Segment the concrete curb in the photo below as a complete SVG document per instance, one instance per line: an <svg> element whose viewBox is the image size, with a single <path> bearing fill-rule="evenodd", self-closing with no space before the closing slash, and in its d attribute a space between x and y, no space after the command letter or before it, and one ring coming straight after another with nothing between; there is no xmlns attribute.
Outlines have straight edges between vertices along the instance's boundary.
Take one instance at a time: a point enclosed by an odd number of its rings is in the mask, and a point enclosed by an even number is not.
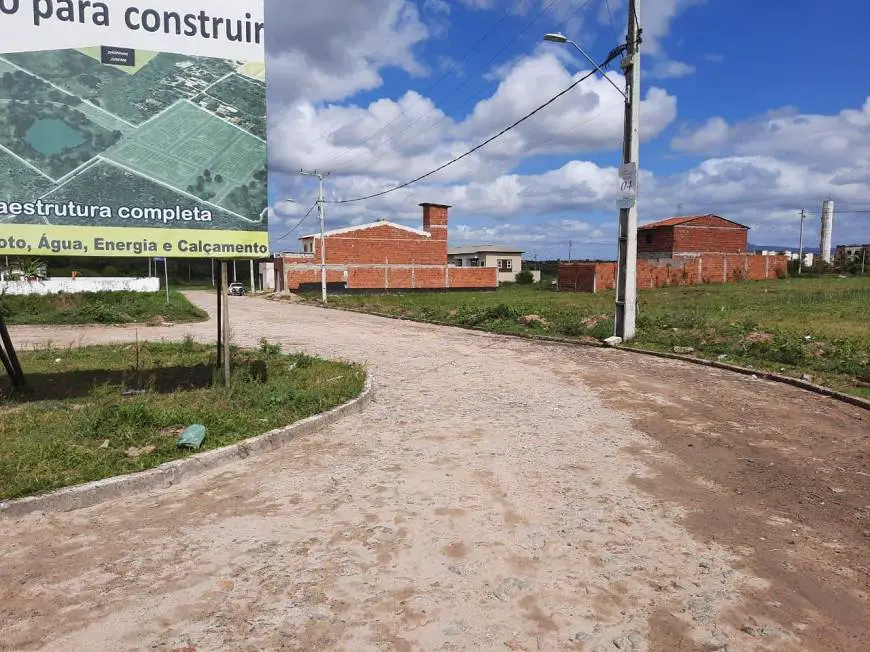
<svg viewBox="0 0 870 652"><path fill-rule="evenodd" d="M695 357L623 346L607 347L604 343L583 340L521 333L498 333L481 328L367 311L351 308L329 306L307 303L303 304L333 310L368 315L396 320L448 327L487 333L492 335L578 346L589 346L599 348L609 348L613 350L685 362L692 364L714 368L785 384L830 398L870 411L870 400L851 395L820 385L772 372L753 369Z"/></svg>
<svg viewBox="0 0 870 652"><path fill-rule="evenodd" d="M374 395L372 374L367 374L366 382L362 393L357 397L326 412L306 418L291 425L229 446L209 451L183 459L172 461L142 472L119 476L62 489L49 493L0 503L0 519L20 517L36 512L66 512L93 506L106 501L174 485L207 471L233 462L260 455L279 449L295 439L312 434L350 415L359 413L372 402Z"/></svg>
<svg viewBox="0 0 870 652"><path fill-rule="evenodd" d="M615 349L660 358L688 362L694 364L728 371L744 375L754 376L775 382L786 384L847 403L870 411L870 400L865 399L840 392L827 387L773 372L753 369L705 359L688 356L620 346Z"/></svg>

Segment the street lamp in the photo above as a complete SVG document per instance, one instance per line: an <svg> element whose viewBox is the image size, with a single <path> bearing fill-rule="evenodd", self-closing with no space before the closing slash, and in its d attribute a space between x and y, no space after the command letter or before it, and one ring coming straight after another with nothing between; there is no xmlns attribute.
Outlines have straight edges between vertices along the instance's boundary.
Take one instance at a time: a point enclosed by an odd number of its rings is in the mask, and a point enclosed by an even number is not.
<svg viewBox="0 0 870 652"><path fill-rule="evenodd" d="M627 102L628 100L626 93L621 89L608 77L606 73L576 42L559 33L549 33L544 35L543 40L549 42L571 45L599 72L603 75L606 80L620 93Z"/></svg>
<svg viewBox="0 0 870 652"><path fill-rule="evenodd" d="M626 92L622 91L591 58L580 46L560 33L548 33L543 37L545 41L572 45L625 99L624 131L622 159L619 174L622 181L618 203L620 212L618 241L619 251L616 279L616 306L614 324L614 340L625 342L635 338L636 332L637 302L637 241L638 199L637 184L639 167L640 75L640 47L642 31L640 27L640 0L628 0L628 25L625 45L611 51L609 61L622 52L626 54L621 64L626 80Z"/></svg>

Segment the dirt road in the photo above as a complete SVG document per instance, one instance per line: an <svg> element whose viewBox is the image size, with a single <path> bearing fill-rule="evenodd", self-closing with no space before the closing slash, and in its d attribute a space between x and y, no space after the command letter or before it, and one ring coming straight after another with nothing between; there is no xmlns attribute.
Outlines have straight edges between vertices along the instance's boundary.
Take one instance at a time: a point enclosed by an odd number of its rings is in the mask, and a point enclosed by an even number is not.
<svg viewBox="0 0 870 652"><path fill-rule="evenodd" d="M870 421L863 411L794 389L714 370L605 350L556 346L247 298L233 300L233 333L238 344L253 344L262 336L296 350L369 363L376 380L376 403L364 412L278 453L230 466L180 486L75 512L3 522L0 540L0 649L87 650L637 650L859 650L869 625ZM134 328L18 329L13 338L34 345L125 341L135 338ZM212 324L138 330L138 337L212 338ZM211 310L212 297L196 293L194 300Z"/></svg>

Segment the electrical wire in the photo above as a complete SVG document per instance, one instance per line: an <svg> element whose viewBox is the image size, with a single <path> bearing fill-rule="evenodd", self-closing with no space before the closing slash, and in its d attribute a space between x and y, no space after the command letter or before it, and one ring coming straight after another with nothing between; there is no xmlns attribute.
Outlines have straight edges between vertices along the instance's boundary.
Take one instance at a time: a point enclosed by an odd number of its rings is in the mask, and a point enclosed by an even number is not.
<svg viewBox="0 0 870 652"><path fill-rule="evenodd" d="M543 104L510 125L466 152L429 172L397 186L383 191L354 199L328 202L334 204L343 204L359 202L386 195L412 185L445 169L476 152L515 128L555 102L579 85L594 75L596 71L592 70Z"/></svg>
<svg viewBox="0 0 870 652"><path fill-rule="evenodd" d="M612 11L608 0L603 0L607 10L609 18L610 23L613 29L616 39L618 40L620 36L616 27L614 20Z"/></svg>
<svg viewBox="0 0 870 652"><path fill-rule="evenodd" d="M420 101L420 97L425 97L455 70L472 53L517 9L526 1L518 0L515 4L507 9L500 19L485 33L457 60L450 65L437 80L421 92L415 99L415 103ZM357 146L363 146L382 133L399 119L404 116L411 107L406 107L396 116L372 134ZM325 137L328 139L338 131L352 124L358 123L363 117L359 117L355 122L339 126ZM341 158L342 154L338 154L326 161L323 167L327 167L334 161ZM425 115L428 111L421 114Z"/></svg>
<svg viewBox="0 0 870 652"><path fill-rule="evenodd" d="M481 68L487 68L493 61L532 27L548 9L561 0L549 0L535 16L528 23L485 62ZM460 103L450 102L443 108L463 106L470 100L476 99L495 83L499 83L497 79L484 85L474 95L462 97ZM444 112L440 119L420 131L416 131L413 138L402 144L410 144L435 127L441 124L448 117L448 113ZM394 140L415 126L421 119L435 111L437 107L432 107L395 134ZM339 171L347 168L349 164L370 153L365 150L344 161L340 161ZM469 74L462 83L454 89L453 95L467 85L473 77ZM588 6L593 0L588 0L584 4L577 8L564 22L568 21L578 12Z"/></svg>
<svg viewBox="0 0 870 652"><path fill-rule="evenodd" d="M279 243L286 239L301 227L317 206L317 202L315 202L308 210L302 218L289 230L284 234L278 238L274 240L275 243Z"/></svg>

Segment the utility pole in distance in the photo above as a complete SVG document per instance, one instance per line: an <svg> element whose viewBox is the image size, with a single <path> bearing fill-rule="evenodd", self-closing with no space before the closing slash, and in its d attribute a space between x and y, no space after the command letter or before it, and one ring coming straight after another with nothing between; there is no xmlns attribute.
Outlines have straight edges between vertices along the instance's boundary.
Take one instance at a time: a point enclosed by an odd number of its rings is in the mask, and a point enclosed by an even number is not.
<svg viewBox="0 0 870 652"><path fill-rule="evenodd" d="M321 264L321 278L322 300L323 304L327 304L327 289L325 229L325 202L323 180L330 173L320 173L316 171L310 171L300 170L299 174L305 176L312 176L317 178L319 182L319 190L317 204L320 223L320 242Z"/></svg>
<svg viewBox="0 0 870 652"><path fill-rule="evenodd" d="M568 248L568 263L572 262L572 253L573 241L569 239Z"/></svg>
<svg viewBox="0 0 870 652"><path fill-rule="evenodd" d="M636 333L637 299L637 226L638 222L637 187L639 168L640 69L640 57L639 48L642 31L639 26L640 18L640 0L629 0L627 42L626 56L622 64L626 79L623 162L620 172L622 180L622 196L620 200L619 239L619 254L617 267L616 304L614 335L625 341L633 339Z"/></svg>
<svg viewBox="0 0 870 652"><path fill-rule="evenodd" d="M803 266L803 244L804 226L804 222L806 218L806 210L802 208L800 216L801 217L800 226L799 253L799 259L798 274L801 275Z"/></svg>

